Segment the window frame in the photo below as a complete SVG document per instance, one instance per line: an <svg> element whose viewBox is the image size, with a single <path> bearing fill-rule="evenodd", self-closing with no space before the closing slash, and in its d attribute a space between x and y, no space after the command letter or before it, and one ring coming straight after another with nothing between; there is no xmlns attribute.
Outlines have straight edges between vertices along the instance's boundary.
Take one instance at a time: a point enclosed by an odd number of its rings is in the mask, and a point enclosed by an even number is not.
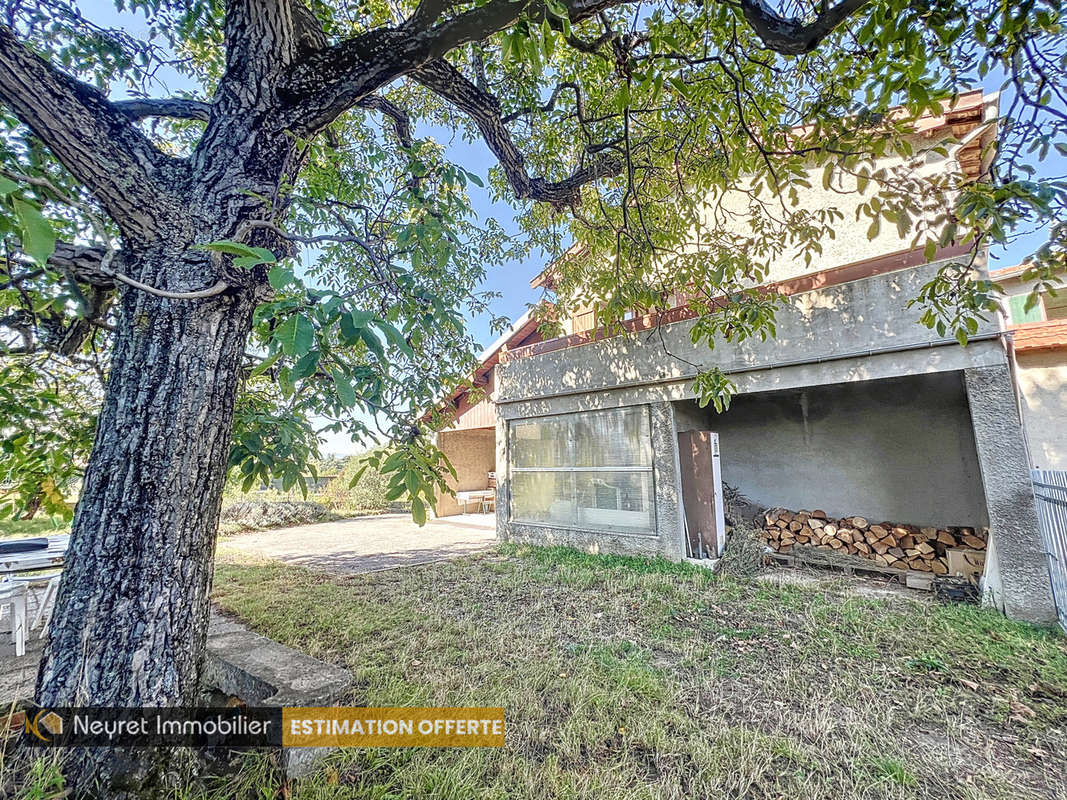
<svg viewBox="0 0 1067 800"><path fill-rule="evenodd" d="M507 427L508 472L512 482L516 475L528 473L540 474L549 473L643 473L649 475L648 488L648 527L638 527L603 524L592 527L578 523L579 496L577 480L573 481L570 499L573 522L528 520L516 515L514 491L508 492L508 522L517 524L551 528L588 531L600 531L618 535L655 536L657 532L654 455L652 443L652 420L650 407L645 404L615 408L570 412L509 420ZM591 415L615 415L620 418L626 414L635 412L643 416L645 436L641 437L640 447L647 464L637 465L522 467L515 466L515 445L514 432L516 427L529 423L587 418ZM570 434L569 423L566 452L568 461L572 464L577 461L577 437Z"/></svg>

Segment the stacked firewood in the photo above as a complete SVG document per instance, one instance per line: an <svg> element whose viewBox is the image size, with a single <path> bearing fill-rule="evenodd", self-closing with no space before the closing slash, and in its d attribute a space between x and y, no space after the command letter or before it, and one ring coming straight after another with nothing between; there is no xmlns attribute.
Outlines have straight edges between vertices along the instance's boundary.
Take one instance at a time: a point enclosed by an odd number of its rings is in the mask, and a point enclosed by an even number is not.
<svg viewBox="0 0 1067 800"><path fill-rule="evenodd" d="M796 512L777 508L766 512L763 537L769 547L780 553L789 553L797 546L805 546L868 558L880 566L906 570L915 570L942 575L948 572L947 550L953 548L985 550L986 537L972 528L936 528L886 522L873 524L863 517L856 516L833 519L821 510Z"/></svg>

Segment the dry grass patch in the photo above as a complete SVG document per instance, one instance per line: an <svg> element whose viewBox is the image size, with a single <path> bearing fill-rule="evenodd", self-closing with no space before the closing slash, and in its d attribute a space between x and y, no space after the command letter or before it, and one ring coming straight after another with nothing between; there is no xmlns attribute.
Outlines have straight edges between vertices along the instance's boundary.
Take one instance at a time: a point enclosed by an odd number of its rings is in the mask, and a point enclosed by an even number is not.
<svg viewBox="0 0 1067 800"><path fill-rule="evenodd" d="M358 682L352 703L362 705L489 705L508 708L508 746L502 750L353 750L335 756L319 777L295 785L293 797L394 798L928 798L1063 798L1067 765L1067 641L1057 633L1012 622L975 608L857 597L831 581L816 589L735 580L659 560L588 556L571 550L504 547L494 553L453 562L341 579L278 564L221 562L216 575L216 601L266 635L352 670Z"/></svg>

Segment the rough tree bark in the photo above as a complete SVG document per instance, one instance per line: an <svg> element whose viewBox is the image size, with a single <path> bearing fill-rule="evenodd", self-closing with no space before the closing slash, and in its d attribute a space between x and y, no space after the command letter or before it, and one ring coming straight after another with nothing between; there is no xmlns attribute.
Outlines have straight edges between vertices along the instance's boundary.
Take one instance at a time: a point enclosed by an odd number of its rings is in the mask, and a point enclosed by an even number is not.
<svg viewBox="0 0 1067 800"><path fill-rule="evenodd" d="M0 75L0 101L16 109L70 171L85 182L122 231L121 258L110 267L154 291L116 284L120 299L110 371L94 444L72 526L71 545L38 678L36 701L43 706L194 706L206 640L215 541L241 366L255 307L270 295L263 269L241 270L197 246L214 240L239 238L280 251L283 243L264 231L249 232L248 221L285 213L279 187L292 181L302 164L301 143L277 122L277 82L297 53L288 3L232 2L227 15L227 71L209 108L163 107L162 112L208 118L204 135L190 158L176 159L158 152L130 121L152 108L119 108L91 88L65 77L21 46L11 31L0 26L0 69L11 68L7 81ZM173 783L174 751L130 751L102 748L67 752L63 771L76 792L104 797L149 796ZM221 283L227 288L206 298L177 299L160 294L195 292Z"/></svg>
<svg viewBox="0 0 1067 800"><path fill-rule="evenodd" d="M239 370L255 303L253 292L240 286L229 292L196 301L166 299L131 289L123 294L113 360L92 454L72 530L71 547L40 672L36 701L43 706L89 705L112 706L195 705L207 623L215 537L230 441ZM99 781L109 797L159 781L166 763L102 747L77 753L64 769L74 785L84 788ZM189 254L169 246L144 254L138 274L156 278L187 272Z"/></svg>

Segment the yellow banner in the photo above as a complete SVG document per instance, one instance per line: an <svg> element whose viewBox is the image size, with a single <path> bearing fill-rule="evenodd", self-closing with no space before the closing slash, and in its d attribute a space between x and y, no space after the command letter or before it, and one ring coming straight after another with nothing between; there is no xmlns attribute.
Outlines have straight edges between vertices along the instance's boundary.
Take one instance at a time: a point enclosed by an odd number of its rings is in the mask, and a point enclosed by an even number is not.
<svg viewBox="0 0 1067 800"><path fill-rule="evenodd" d="M502 747L505 742L505 716L503 708L337 707L285 707L282 712L282 742L285 747L406 747L418 746L439 747Z"/></svg>

